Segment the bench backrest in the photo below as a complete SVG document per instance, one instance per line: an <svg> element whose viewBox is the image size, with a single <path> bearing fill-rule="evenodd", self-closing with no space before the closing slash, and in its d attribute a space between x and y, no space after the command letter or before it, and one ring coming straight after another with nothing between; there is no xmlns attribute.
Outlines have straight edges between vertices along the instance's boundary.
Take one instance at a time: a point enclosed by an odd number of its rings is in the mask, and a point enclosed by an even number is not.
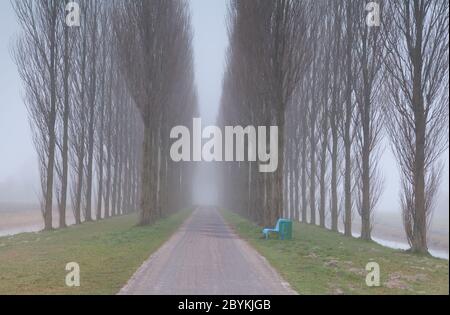
<svg viewBox="0 0 450 315"><path fill-rule="evenodd" d="M276 224L275 230L278 231L279 231L279 226L281 221L282 223L282 219L279 219Z"/></svg>
<svg viewBox="0 0 450 315"><path fill-rule="evenodd" d="M279 231L279 229L280 223L285 222L291 222L291 220L282 218L280 219L278 219L275 229L275 230Z"/></svg>

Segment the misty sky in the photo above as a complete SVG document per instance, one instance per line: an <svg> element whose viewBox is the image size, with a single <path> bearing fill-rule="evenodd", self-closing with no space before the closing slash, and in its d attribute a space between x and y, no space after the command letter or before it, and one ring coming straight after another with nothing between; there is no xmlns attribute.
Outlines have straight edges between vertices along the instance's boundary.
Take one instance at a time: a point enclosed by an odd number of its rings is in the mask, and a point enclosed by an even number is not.
<svg viewBox="0 0 450 315"><path fill-rule="evenodd" d="M37 167L36 158L30 132L27 116L27 111L22 100L22 85L15 65L11 57L10 49L14 42L14 36L19 31L15 16L9 0L1 0L0 5L0 122L0 201L17 201L22 199L27 201L35 201L38 192Z"/></svg>
<svg viewBox="0 0 450 315"><path fill-rule="evenodd" d="M222 88L222 79L224 70L225 52L228 45L228 37L226 27L227 1L221 0L191 0L190 2L194 32L195 74L198 91L200 111L203 125L214 124L218 110ZM193 184L195 188L194 195L194 199L197 203L204 204L213 204L217 201L218 193L214 183L216 179L214 175L216 170L213 163L201 163L197 170L197 175Z"/></svg>
<svg viewBox="0 0 450 315"><path fill-rule="evenodd" d="M39 189L36 158L29 128L26 109L22 100L22 85L10 53L14 35L19 31L15 16L8 0L0 0L0 155L0 202L12 202L16 201L36 202ZM195 37L194 42L196 83L198 88L201 114L205 125L214 123L220 100L225 52L228 44L226 25L227 2L223 0L190 0ZM389 211L398 211L398 194L399 190L397 165L387 146L380 165L385 181L385 188L378 209ZM200 193L196 196L198 200L207 203L215 200L214 175L213 168L208 167L201 168L194 185ZM444 171L439 204L443 207L443 201L448 201L449 180L448 163L448 152L446 152Z"/></svg>

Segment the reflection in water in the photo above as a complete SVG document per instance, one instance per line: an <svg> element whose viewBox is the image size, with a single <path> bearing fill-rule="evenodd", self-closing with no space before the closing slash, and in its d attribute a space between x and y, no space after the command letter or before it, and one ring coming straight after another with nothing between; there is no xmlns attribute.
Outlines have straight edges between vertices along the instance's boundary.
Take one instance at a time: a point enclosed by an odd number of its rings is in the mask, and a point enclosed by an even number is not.
<svg viewBox="0 0 450 315"><path fill-rule="evenodd" d="M0 230L0 237L5 236L11 236L23 233L38 232L43 229L43 226L41 225L32 225L30 226L25 226L8 229L4 230Z"/></svg>
<svg viewBox="0 0 450 315"><path fill-rule="evenodd" d="M395 241L385 240L373 237L373 240L381 245L395 249L407 250L411 247L408 244L400 242ZM439 258L445 259L449 260L449 252L444 250L436 250L430 249L429 251L432 256Z"/></svg>
<svg viewBox="0 0 450 315"><path fill-rule="evenodd" d="M42 225L32 225L30 226L26 226L12 229L4 230L0 230L0 237L5 236L11 236L16 235L21 233L38 232L43 229ZM394 241L390 240L386 240L376 237L372 237L373 241L383 246L395 249L405 250L409 249L409 245L403 242ZM430 249L429 251L431 255L435 257L444 259L449 260L449 254L448 250L442 250ZM352 233L355 238L361 236L357 233Z"/></svg>
<svg viewBox="0 0 450 315"><path fill-rule="evenodd" d="M403 242L395 241L391 240L387 240L377 237L372 236L372 240L380 245L394 249L404 250L408 250L410 247L407 243ZM449 260L449 254L448 250L429 249L430 254L434 257ZM360 238L360 233L356 232L352 232L352 236L356 238ZM340 227L338 232L343 233L342 227L341 229Z"/></svg>

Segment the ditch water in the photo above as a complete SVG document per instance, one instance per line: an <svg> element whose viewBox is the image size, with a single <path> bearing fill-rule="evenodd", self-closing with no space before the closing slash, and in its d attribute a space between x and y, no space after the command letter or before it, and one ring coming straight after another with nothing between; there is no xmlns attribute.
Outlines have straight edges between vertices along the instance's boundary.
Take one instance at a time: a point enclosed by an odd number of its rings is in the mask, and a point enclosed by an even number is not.
<svg viewBox="0 0 450 315"><path fill-rule="evenodd" d="M0 230L0 237L8 236L12 236L23 233L40 232L38 231L42 230L42 225L31 225L29 226L25 226L8 229L2 230Z"/></svg>
<svg viewBox="0 0 450 315"><path fill-rule="evenodd" d="M409 245L405 243L394 241L388 240L384 240L379 238L373 237L373 240L377 243L384 246L395 249L405 250L409 249ZM449 252L444 250L429 249L430 254L435 257L444 259L449 260Z"/></svg>
<svg viewBox="0 0 450 315"><path fill-rule="evenodd" d="M42 229L42 225L32 225L28 226L19 227L5 230L0 230L0 237L5 236L11 236L16 235L22 233L27 233L38 232ZM373 237L373 240L380 245L388 247L394 249L407 250L409 247L409 245L403 242L394 241L390 240L385 240L378 237ZM430 254L435 257L443 259L449 260L449 254L448 250L434 249L430 249ZM359 237L358 233L354 233L354 237Z"/></svg>

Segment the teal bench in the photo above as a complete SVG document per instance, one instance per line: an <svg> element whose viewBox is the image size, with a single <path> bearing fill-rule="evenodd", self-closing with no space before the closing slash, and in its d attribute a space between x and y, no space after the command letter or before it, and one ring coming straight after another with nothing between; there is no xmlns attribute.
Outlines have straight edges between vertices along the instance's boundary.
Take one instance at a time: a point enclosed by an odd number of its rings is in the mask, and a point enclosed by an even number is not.
<svg viewBox="0 0 450 315"><path fill-rule="evenodd" d="M287 239L291 239L292 237L292 221L288 219L279 219L276 224L275 228L264 228L262 232L265 239L268 239L271 233L274 233L279 235L280 239L284 240Z"/></svg>

